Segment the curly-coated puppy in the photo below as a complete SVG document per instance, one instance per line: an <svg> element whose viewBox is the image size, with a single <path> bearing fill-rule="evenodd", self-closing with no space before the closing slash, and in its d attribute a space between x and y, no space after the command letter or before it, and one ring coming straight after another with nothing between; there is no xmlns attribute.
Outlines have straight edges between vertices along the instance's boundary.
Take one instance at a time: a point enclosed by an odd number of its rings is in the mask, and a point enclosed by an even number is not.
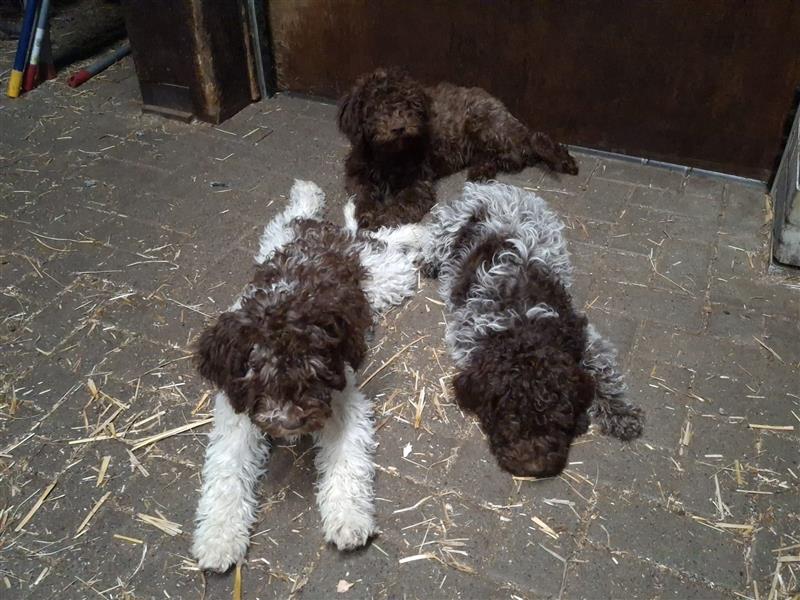
<svg viewBox="0 0 800 600"><path fill-rule="evenodd" d="M423 253L426 272L440 277L440 290L450 312L446 335L449 350L458 368L453 384L458 404L478 417L500 467L517 476L554 476L564 469L572 440L587 431L590 416L597 420L602 432L628 441L642 434L643 412L622 399L624 387L613 347L601 337L574 306L568 290L572 280L572 269L562 232L563 224L541 198L515 187L496 183L467 184L460 198L435 208L430 236Z"/></svg>
<svg viewBox="0 0 800 600"><path fill-rule="evenodd" d="M339 103L338 127L350 140L352 148L345 162L346 190L356 198L357 219L362 227L371 228L419 221L435 203L434 180L468 168L469 180L485 180L494 178L498 172L516 172L543 161L551 170L576 175L579 167L565 147L555 142L547 134L531 131L508 111L501 101L479 87L465 88L446 83L425 87L400 70L379 69L361 77Z"/></svg>
<svg viewBox="0 0 800 600"><path fill-rule="evenodd" d="M308 432L314 435L318 451L315 463L319 474L317 496L325 538L343 550L359 547L375 532L373 500L373 453L375 446L370 402L357 390L353 370L359 368L366 353L365 336L372 323L373 312L392 306L413 293L415 282L414 261L423 241L418 225L368 234L357 233L350 205L346 212L346 228L318 220L325 200L322 192L314 183L297 181L291 190L289 206L264 229L254 277L239 300L199 337L195 359L200 375L220 388L215 400L214 424L206 454L193 551L201 568L223 571L244 557L257 511L255 485L264 468L270 445L264 437L294 437Z"/></svg>

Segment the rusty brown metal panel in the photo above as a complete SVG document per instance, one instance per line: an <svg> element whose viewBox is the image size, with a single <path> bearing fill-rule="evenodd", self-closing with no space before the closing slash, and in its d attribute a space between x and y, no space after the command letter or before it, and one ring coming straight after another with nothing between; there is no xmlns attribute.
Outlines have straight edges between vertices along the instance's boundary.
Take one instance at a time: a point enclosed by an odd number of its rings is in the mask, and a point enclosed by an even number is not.
<svg viewBox="0 0 800 600"><path fill-rule="evenodd" d="M280 89L336 98L358 74L381 65L401 65L423 81L447 80L466 85L479 85L495 94L532 127L548 131L568 143L767 180L777 165L800 80L800 3L795 0L682 0L660 1L622 0L573 0L551 1L497 0L267 0Z"/></svg>

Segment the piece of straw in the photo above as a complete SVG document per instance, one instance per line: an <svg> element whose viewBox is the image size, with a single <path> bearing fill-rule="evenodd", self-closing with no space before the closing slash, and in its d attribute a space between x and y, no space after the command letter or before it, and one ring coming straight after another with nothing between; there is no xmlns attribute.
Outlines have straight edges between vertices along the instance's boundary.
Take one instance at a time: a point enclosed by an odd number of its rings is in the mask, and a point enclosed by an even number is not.
<svg viewBox="0 0 800 600"><path fill-rule="evenodd" d="M547 535L554 539L558 539L558 533L549 526L541 519L535 516L531 517L531 518L535 525Z"/></svg>
<svg viewBox="0 0 800 600"><path fill-rule="evenodd" d="M16 527L14 531L17 532L21 531L39 509L57 484L58 478L57 476L52 483L47 486L34 505Z"/></svg>
<svg viewBox="0 0 800 600"><path fill-rule="evenodd" d="M126 536L119 534L113 534L112 538L118 539L124 541L128 543L135 544L139 545L144 543L143 540Z"/></svg>
<svg viewBox="0 0 800 600"><path fill-rule="evenodd" d="M371 374L363 380L358 389L363 389L372 379L396 359L404 352L413 345L428 336L426 335L422 335L403 347L387 360L383 363Z"/></svg>
<svg viewBox="0 0 800 600"><path fill-rule="evenodd" d="M748 424L748 427L752 429L766 430L777 431L794 431L794 426L790 425L784 426L776 425L754 424Z"/></svg>
<svg viewBox="0 0 800 600"><path fill-rule="evenodd" d="M162 516L156 517L137 512L137 517L140 521L150 525L173 537L183 532L180 524L172 522Z"/></svg>
<svg viewBox="0 0 800 600"><path fill-rule="evenodd" d="M81 523L77 529L74 538L78 537L84 533L84 530L90 521L111 494L110 490L100 498L89 512L85 518Z"/></svg>
<svg viewBox="0 0 800 600"><path fill-rule="evenodd" d="M785 364L785 362L779 354L764 342L753 335L753 339L760 345L774 356L777 360L783 364Z"/></svg>
<svg viewBox="0 0 800 600"><path fill-rule="evenodd" d="M138 440L130 440L134 444L131 449L134 451L162 440L184 432L211 423L213 420L213 416L205 419L189 423L185 425L181 426Z"/></svg>
<svg viewBox="0 0 800 600"><path fill-rule="evenodd" d="M233 600L241 600L242 596L242 584L241 563L237 563L235 571L234 580L233 592L232 596Z"/></svg>
<svg viewBox="0 0 800 600"><path fill-rule="evenodd" d="M102 484L106 474L111 459L111 455L103 456L96 482L96 487L100 487Z"/></svg>

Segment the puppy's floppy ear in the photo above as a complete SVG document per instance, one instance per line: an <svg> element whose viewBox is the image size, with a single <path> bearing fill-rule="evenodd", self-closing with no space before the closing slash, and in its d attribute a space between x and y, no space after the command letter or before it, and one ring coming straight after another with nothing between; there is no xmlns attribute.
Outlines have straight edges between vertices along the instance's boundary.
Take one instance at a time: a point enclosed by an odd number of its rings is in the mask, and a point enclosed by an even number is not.
<svg viewBox="0 0 800 600"><path fill-rule="evenodd" d="M457 404L464 409L476 413L485 401L485 378L482 376L481 369L474 363L457 373L452 382L456 398Z"/></svg>
<svg viewBox="0 0 800 600"><path fill-rule="evenodd" d="M235 312L227 312L220 315L215 324L205 330L197 341L194 359L195 365L202 377L225 391L236 411L241 412L246 408L247 400L242 395L241 385L236 384L247 372L248 359L257 337L257 330L248 324L245 317Z"/></svg>
<svg viewBox="0 0 800 600"><path fill-rule="evenodd" d="M352 89L339 100L338 107L337 121L339 129L351 142L356 142L361 135L361 97L363 85L359 80Z"/></svg>

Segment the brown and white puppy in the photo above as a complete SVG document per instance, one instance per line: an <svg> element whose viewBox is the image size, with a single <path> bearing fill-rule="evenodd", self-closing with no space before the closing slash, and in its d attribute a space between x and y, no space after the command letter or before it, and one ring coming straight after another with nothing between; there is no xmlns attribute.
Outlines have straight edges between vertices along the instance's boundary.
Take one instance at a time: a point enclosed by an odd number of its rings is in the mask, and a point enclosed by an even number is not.
<svg viewBox="0 0 800 600"><path fill-rule="evenodd" d="M268 455L268 439L313 434L318 450L315 461L318 473L317 496L325 539L344 551L362 546L376 530L373 503L373 454L375 446L371 404L355 386L354 371L361 365L366 351L365 337L375 313L396 304L412 294L416 283L414 261L424 239L418 225L369 233L357 232L352 205L347 206L345 229L320 220L325 195L314 183L297 181L291 190L289 206L264 228L254 276L240 299L199 337L195 361L200 374L219 388L215 401L214 425L206 451L202 487L192 550L201 568L223 571L243 558L249 544L249 531L256 518L258 503L255 489Z"/></svg>
<svg viewBox="0 0 800 600"><path fill-rule="evenodd" d="M498 172L517 172L528 166L544 162L551 170L576 175L579 167L565 147L552 140L547 134L531 131L508 111L501 101L478 87L460 87L447 83L426 87L400 70L378 69L359 78L351 90L339 101L338 126L353 146L345 162L346 190L356 197L356 216L361 227L370 228L420 221L435 203L434 180L468 168L468 180L492 180Z"/></svg>

